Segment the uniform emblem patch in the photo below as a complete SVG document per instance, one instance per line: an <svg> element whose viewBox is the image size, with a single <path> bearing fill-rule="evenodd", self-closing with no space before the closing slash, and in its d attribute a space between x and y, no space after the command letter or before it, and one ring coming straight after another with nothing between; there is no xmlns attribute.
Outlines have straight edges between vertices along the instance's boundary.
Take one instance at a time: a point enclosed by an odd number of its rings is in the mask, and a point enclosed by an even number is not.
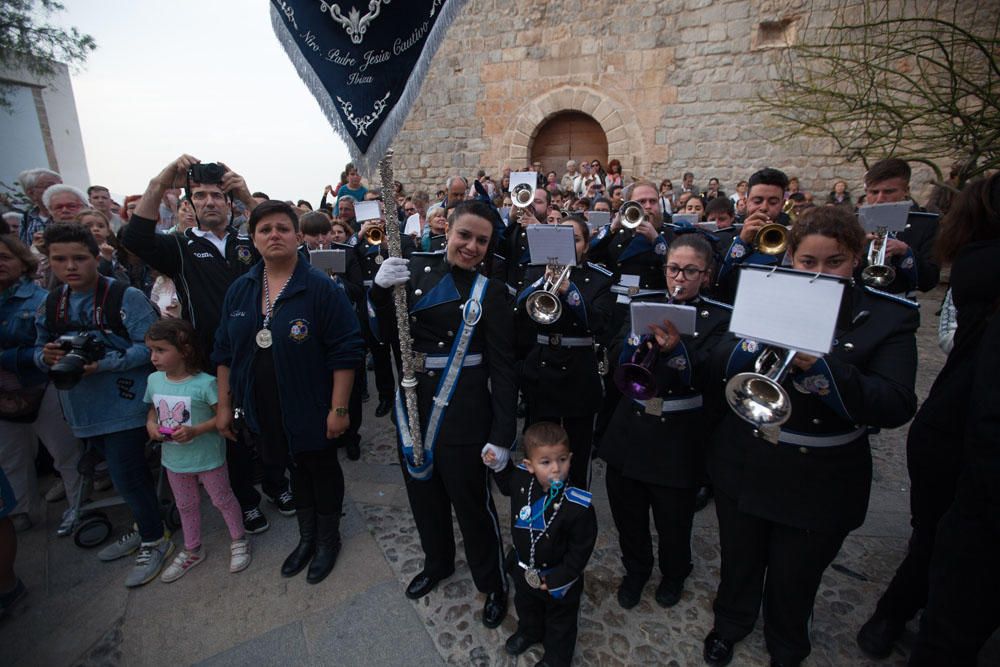
<svg viewBox="0 0 1000 667"><path fill-rule="evenodd" d="M745 248L739 244L735 244L730 253L731 257L735 259L739 259L743 257L745 253Z"/></svg>
<svg viewBox="0 0 1000 667"><path fill-rule="evenodd" d="M758 349L758 345L757 341L751 340L744 340L741 344L742 350L751 354L756 353Z"/></svg>
<svg viewBox="0 0 1000 667"><path fill-rule="evenodd" d="M249 264L252 260L252 253L249 247L245 246L238 246L236 251L238 260L245 264Z"/></svg>
<svg viewBox="0 0 1000 667"><path fill-rule="evenodd" d="M793 378L793 384L798 390L804 393L810 393L824 396L830 393L830 386L828 378L824 375L818 374L799 378Z"/></svg>
<svg viewBox="0 0 1000 667"><path fill-rule="evenodd" d="M296 343L302 343L309 337L309 324L307 320L301 319L296 319L291 324L289 338Z"/></svg>

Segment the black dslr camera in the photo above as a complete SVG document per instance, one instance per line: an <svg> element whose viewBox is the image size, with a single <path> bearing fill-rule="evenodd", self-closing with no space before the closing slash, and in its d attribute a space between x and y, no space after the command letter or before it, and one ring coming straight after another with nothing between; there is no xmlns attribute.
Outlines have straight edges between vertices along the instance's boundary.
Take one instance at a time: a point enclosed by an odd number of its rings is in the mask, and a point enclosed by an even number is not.
<svg viewBox="0 0 1000 667"><path fill-rule="evenodd" d="M217 184L221 183L226 169L221 164L215 163L198 163L191 166L188 171L188 181L201 184Z"/></svg>
<svg viewBox="0 0 1000 667"><path fill-rule="evenodd" d="M76 386L82 378L84 373L84 367L88 364L98 361L105 356L106 350L104 343L96 339L91 333L61 336L55 341L66 354L55 363L49 370L49 375L57 389L64 390L69 390Z"/></svg>

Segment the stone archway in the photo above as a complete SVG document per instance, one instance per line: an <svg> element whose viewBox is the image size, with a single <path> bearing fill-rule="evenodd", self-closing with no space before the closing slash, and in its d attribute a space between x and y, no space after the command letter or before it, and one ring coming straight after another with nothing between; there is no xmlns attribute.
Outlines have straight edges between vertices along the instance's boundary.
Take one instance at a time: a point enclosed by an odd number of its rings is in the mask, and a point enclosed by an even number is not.
<svg viewBox="0 0 1000 667"><path fill-rule="evenodd" d="M563 112L580 112L593 118L602 127L608 143L608 159L618 159L622 164L624 173L638 174L644 167L644 148L641 131L634 119L635 114L631 107L599 91L590 88L577 86L564 86L552 90L527 102L514 114L511 122L504 134L504 144L499 151L504 162L499 167L520 168L530 162L530 148L539 131L547 120ZM562 169L556 169L561 174L565 165Z"/></svg>

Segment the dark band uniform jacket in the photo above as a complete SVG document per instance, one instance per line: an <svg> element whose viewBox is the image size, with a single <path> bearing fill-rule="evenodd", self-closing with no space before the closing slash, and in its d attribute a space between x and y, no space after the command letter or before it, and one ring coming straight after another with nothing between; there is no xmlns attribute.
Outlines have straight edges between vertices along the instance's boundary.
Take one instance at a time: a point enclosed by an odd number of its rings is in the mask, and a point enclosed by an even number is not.
<svg viewBox="0 0 1000 667"><path fill-rule="evenodd" d="M594 338L602 336L609 323L613 304L611 273L602 267L588 262L571 270L568 277L569 289L561 298L562 316L553 324L541 325L530 319L524 306L529 295L543 288L545 266L532 266L526 275L530 284L517 295L516 318L533 333L533 344L522 367L521 388L533 410L541 410L540 415L566 417L591 416L599 409L603 393L603 384L597 368L598 361L594 346Z"/></svg>
<svg viewBox="0 0 1000 667"><path fill-rule="evenodd" d="M711 426L703 408L703 393L718 389L708 383L708 366L714 349L727 335L731 307L703 296L686 303L697 308L695 335L683 335L680 342L673 350L657 355L654 372L659 384L659 395L641 404L628 396L622 396L599 446L599 456L624 477L652 484L677 488L695 488L704 484L704 461ZM628 341L631 324L627 322L612 349L615 366L628 362L637 348ZM667 296L642 298L643 301L666 303ZM640 337L642 349L637 361L644 356L646 342L651 336Z"/></svg>
<svg viewBox="0 0 1000 667"><path fill-rule="evenodd" d="M293 453L320 450L327 448L326 426L333 386L333 370L359 368L363 359L363 343L356 317L345 290L333 282L325 273L299 260L287 285L275 302L270 327L274 341L271 350L283 401L281 406L287 441ZM244 409L248 425L253 432L260 433L253 402L254 360L256 352L255 335L262 327L261 302L263 263L259 263L230 286L223 304L223 317L215 336L213 363L229 367L233 406Z"/></svg>
<svg viewBox="0 0 1000 667"><path fill-rule="evenodd" d="M521 293L536 277L528 278L527 273L535 268L530 265L530 254L526 231L526 227L518 222L512 222L506 229L498 251L501 260L493 262L491 276L500 280L506 284L512 299ZM515 352L518 359L523 359L535 342L535 331L532 322L516 317L514 321L515 333ZM515 306L515 312L520 309Z"/></svg>
<svg viewBox="0 0 1000 667"><path fill-rule="evenodd" d="M528 502L528 491L534 476L519 464L508 463L507 468L494 476L502 493L511 497L511 535L517 561L528 564L530 557L532 535L536 536L545 524L549 524L546 534L537 541L535 548L535 566L544 578L548 591L532 590L532 594L555 599L565 598L570 592L582 589L583 573L595 545L597 536L596 514L591 502L591 493L568 485L550 506L542 512L547 493L535 479L532 489L530 526L536 530L530 530L528 521L519 517L519 512ZM525 570L515 564L513 574L520 588L526 588L524 580ZM556 514L556 503L561 504Z"/></svg>
<svg viewBox="0 0 1000 667"><path fill-rule="evenodd" d="M482 303L482 315L472 337L456 389L446 410L437 440L438 444L491 443L501 447L511 447L516 439L516 374L511 343L512 317L506 287L499 281L489 280ZM414 352L433 358L447 358L463 315L463 306L469 298L477 272L450 266L444 253L412 253L409 266L411 277L407 284L411 334ZM396 319L391 291L375 285L368 294L373 309L368 313L378 319L371 327L379 331L382 340L392 340L397 336ZM427 369L417 373L418 404L422 430L426 428L441 370Z"/></svg>
<svg viewBox="0 0 1000 667"><path fill-rule="evenodd" d="M618 281L622 275L635 275L639 277L639 286L641 290L666 290L666 281L663 271L664 260L669 244L674 238L673 230L664 224L655 242L651 242L644 236L624 227L613 233L610 224L603 227L592 237L588 257L590 261L605 265Z"/></svg>
<svg viewBox="0 0 1000 667"><path fill-rule="evenodd" d="M906 423L917 409L914 388L917 361L915 335L920 320L916 303L856 285L845 290L846 327L836 330L833 350L805 372L793 369L783 383L791 399L792 412L777 446L755 435L753 427L728 410L715 435L709 459L709 474L716 489L735 499L741 512L799 529L846 532L863 524L867 509L872 477L872 463L867 427L897 427ZM743 340L719 346L716 359L724 369L724 379L716 381L720 393L726 379L751 368L762 347L756 341Z"/></svg>

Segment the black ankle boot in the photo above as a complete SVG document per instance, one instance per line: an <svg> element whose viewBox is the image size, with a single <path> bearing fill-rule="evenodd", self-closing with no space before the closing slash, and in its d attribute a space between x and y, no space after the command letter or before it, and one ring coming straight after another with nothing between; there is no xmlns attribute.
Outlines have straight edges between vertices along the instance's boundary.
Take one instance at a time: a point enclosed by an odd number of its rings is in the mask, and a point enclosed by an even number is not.
<svg viewBox="0 0 1000 667"><path fill-rule="evenodd" d="M285 560L281 569L282 577L292 577L302 571L309 563L313 556L316 549L316 537L317 533L316 514L314 508L296 508L296 517L299 526L300 540L297 546Z"/></svg>
<svg viewBox="0 0 1000 667"><path fill-rule="evenodd" d="M340 514L326 515L316 514L317 526L317 537L315 554L309 566L307 577L307 583L314 584L321 582L332 570L335 564L341 548L341 544L339 532Z"/></svg>

